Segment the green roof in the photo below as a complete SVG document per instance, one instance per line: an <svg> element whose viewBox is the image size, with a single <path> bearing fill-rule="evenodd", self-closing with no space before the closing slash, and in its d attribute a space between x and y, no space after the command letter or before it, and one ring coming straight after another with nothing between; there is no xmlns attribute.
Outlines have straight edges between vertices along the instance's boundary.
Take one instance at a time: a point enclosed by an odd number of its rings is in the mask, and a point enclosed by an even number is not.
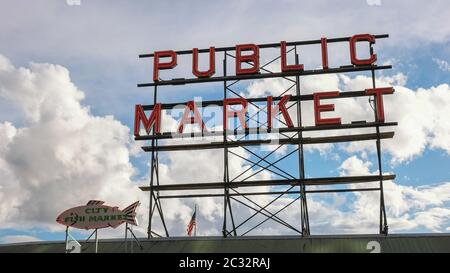
<svg viewBox="0 0 450 273"><path fill-rule="evenodd" d="M372 251L369 242L375 241L375 245L379 244L382 253L403 252L411 253L424 252L436 253L441 252L450 252L450 234L396 234L387 236L381 235L337 235L298 237L294 236L286 236L230 237L226 238L216 237L185 237L140 239L142 250L134 242L133 249L134 253L142 252L147 253L194 253L198 252L217 253L242 253L249 252L272 253L289 253L326 252L358 252L367 253ZM0 245L0 253L12 252L17 253L64 253L64 241L55 241L53 242L40 242ZM98 252L103 253L125 252L125 244L123 239L105 239L99 241ZM93 241L81 242L82 246L82 252L94 252L95 247ZM128 252L131 252L131 240L128 244Z"/></svg>

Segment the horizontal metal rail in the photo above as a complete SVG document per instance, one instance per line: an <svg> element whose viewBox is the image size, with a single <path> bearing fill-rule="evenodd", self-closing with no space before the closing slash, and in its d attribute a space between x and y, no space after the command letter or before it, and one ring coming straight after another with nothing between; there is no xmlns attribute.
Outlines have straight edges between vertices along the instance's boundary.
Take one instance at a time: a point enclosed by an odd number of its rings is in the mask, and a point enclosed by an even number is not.
<svg viewBox="0 0 450 273"><path fill-rule="evenodd" d="M347 129L370 128L380 126L378 127L396 126L399 124L396 122L376 122L356 121L349 124L333 125L310 126L298 127L291 127L275 128L268 132L267 129L259 128L250 128L243 130L227 130L225 135L247 135L251 134L280 133L286 133L304 131L302 132L309 131L336 130ZM224 131L207 131L203 132L182 133L174 132L166 132L158 134L152 135L141 136L135 137L135 140L167 139L181 139L201 137L223 136Z"/></svg>
<svg viewBox="0 0 450 273"><path fill-rule="evenodd" d="M380 188L360 188L356 189L340 189L318 190L306 190L305 193L330 193L353 192L376 191L380 190ZM266 195L276 195L284 193L284 194L289 195L294 194L295 196L303 193L300 191L290 191L285 193L280 191L272 191L268 192L253 192L233 193L229 193L229 196L243 196ZM215 197L222 197L225 195L222 193L215 194L195 194L173 195L160 195L159 197L160 199L183 198L192 198Z"/></svg>
<svg viewBox="0 0 450 273"><path fill-rule="evenodd" d="M340 92L338 97L328 98L321 98L321 100L335 99L346 98L360 97L369 96L374 96L372 95L367 95L364 90L359 90L357 91L350 91ZM197 107L218 106L223 106L223 100L211 100L207 101L199 101ZM306 94L298 96L293 95L289 102L294 103L298 101L309 101L314 99L313 94ZM162 103L161 106L162 109L170 110L180 106L183 106L187 103L183 102L184 103ZM262 97L258 98L246 98L247 103L267 102L267 97ZM154 105L142 105L143 109L147 111L148 110L152 110L154 107ZM283 97L273 97L273 102L279 101Z"/></svg>
<svg viewBox="0 0 450 273"><path fill-rule="evenodd" d="M225 143L223 141L219 142L188 144L167 145L161 146L146 146L140 147L146 152L157 151L161 152L166 151L195 150L214 149L221 149L225 147L232 148L243 146L272 145L291 144L298 145L299 141L304 144L312 144L335 143L357 141L361 141L377 139L384 139L393 138L395 132L383 132L378 135L377 133L366 134L344 135L338 136L316 137L291 138L273 139L253 140L229 141Z"/></svg>
<svg viewBox="0 0 450 273"><path fill-rule="evenodd" d="M319 178L293 179L271 180L263 180L236 182L229 183L219 182L197 183L175 184L147 186L139 187L143 191L149 191L151 187L155 191L187 190L198 190L217 189L232 188L247 187L270 186L280 186L284 185L297 186L301 185L310 186L332 185L366 183L379 181L381 177L384 180L394 180L396 176L392 174L393 175L384 175L380 177L379 175L357 176L337 177Z"/></svg>
<svg viewBox="0 0 450 273"><path fill-rule="evenodd" d="M309 40L301 41L287 42L286 45L289 46L299 46L304 45L321 44L321 39L315 40ZM327 43L345 42L349 41L351 37L341 37L339 38L333 38L327 39ZM280 47L280 43L268 43L266 44L261 44L257 46L260 48L273 48ZM216 52L231 51L235 50L235 47L219 47L214 49ZM175 52L179 55L191 54L194 52L191 50L181 50ZM154 52L149 54L140 54L138 58L147 58L154 57ZM374 35L376 39L388 38L390 36L387 34L382 34L378 35ZM209 52L209 48L205 48L203 49L199 49L199 53L204 53Z"/></svg>
<svg viewBox="0 0 450 273"><path fill-rule="evenodd" d="M188 79L180 78L168 80L161 80L157 82L149 83L142 83L137 85L137 87L149 87L169 85L179 85L199 83L210 82L222 82L227 81L248 80L261 79L283 77L305 76L312 75L355 72L362 71L369 71L386 69L390 69L393 67L390 65L384 65L380 66L376 65L360 66L347 65L349 66L342 66L338 68L320 69L311 70L293 71L283 72L267 73L263 73L243 75L238 75L224 76L204 78L192 78Z"/></svg>

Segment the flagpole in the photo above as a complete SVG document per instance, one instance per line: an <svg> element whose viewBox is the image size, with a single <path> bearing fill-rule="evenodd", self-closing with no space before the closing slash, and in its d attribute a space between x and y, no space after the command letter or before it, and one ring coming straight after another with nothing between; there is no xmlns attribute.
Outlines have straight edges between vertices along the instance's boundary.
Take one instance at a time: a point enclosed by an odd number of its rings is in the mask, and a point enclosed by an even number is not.
<svg viewBox="0 0 450 273"><path fill-rule="evenodd" d="M198 222L196 218L195 220L194 233L194 237L196 237L197 229L197 224ZM196 216L196 203L195 205L195 212L194 212ZM197 216L196 217L197 219Z"/></svg>

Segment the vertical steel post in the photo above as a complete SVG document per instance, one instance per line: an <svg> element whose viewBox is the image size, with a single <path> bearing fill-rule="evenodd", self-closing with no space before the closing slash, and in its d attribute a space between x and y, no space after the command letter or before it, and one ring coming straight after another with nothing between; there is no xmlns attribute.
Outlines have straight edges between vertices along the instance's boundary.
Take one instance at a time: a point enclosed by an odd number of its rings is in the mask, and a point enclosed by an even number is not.
<svg viewBox="0 0 450 273"><path fill-rule="evenodd" d="M302 236L309 235L309 222L307 208L307 203L305 190L305 186L302 184L300 184L301 206L301 226ZM302 180L305 178L304 163L303 137L303 130L299 130L298 135L299 142L298 144L299 150L298 148L299 160L299 179ZM302 126L302 122L300 92L300 77L296 75L296 96L298 97L297 102L297 125L300 129ZM299 56L297 52L297 48L295 45L295 63L299 65Z"/></svg>
<svg viewBox="0 0 450 273"><path fill-rule="evenodd" d="M227 208L227 198L226 198L228 193L227 190L227 181L227 173L228 165L227 158L228 160L227 154L228 154L226 142L227 140L227 135L226 130L223 130L224 155L224 172L223 176L224 186L224 200L223 225L222 229L223 237L227 237L227 229L226 222L227 212L226 214ZM227 58L227 51L224 52L223 67L223 74L225 78L227 74L226 66ZM223 83L224 89L223 94L223 98L226 99L227 97L227 83L225 80ZM222 113L223 116L225 116L225 113ZM225 109L222 110L225 111Z"/></svg>
<svg viewBox="0 0 450 273"><path fill-rule="evenodd" d="M376 141L377 155L377 159L380 181L380 216L379 229L379 233L387 235L388 231L387 220L384 200L383 177L381 158L382 157L381 152L381 145L380 128L378 124L376 127L377 140ZM379 122L377 115L377 110L379 106L376 101L375 96L374 97L374 108L375 122ZM372 80L372 84L373 88L376 88L376 84L375 71L373 68L371 71ZM371 56L374 52L373 49L373 44L370 44L370 52Z"/></svg>
<svg viewBox="0 0 450 273"><path fill-rule="evenodd" d="M231 205L231 201L229 195L229 185L230 181L229 177L228 158L227 134L226 130L223 130L224 155L224 212L223 227L222 231L223 233L223 237L227 237L228 232L227 231L227 208L230 213L230 218L232 223L233 229L233 235L236 236L236 233L234 220ZM223 74L225 78L227 75L227 51L224 52L223 67ZM223 98L226 99L227 97L227 91L228 87L227 85L227 81L224 81L224 85ZM222 112L223 116L226 113ZM225 111L225 109L222 110Z"/></svg>
<svg viewBox="0 0 450 273"><path fill-rule="evenodd" d="M228 164L228 155L227 138L227 134L226 130L223 130L224 153L224 178L223 176L224 182L224 211L223 218L224 216L223 223L223 236L227 238L227 208L229 204L229 192L228 185L229 181ZM225 78L227 75L227 51L224 52L223 67L223 74ZM223 95L224 101L227 97L227 81L224 81L224 88ZM225 118L226 118L224 112L222 113ZM225 111L225 109L222 110Z"/></svg>
<svg viewBox="0 0 450 273"><path fill-rule="evenodd" d="M160 195L159 191L158 190L155 199L155 205L157 206L158 212L160 216L161 221L166 234L166 237L169 237L169 235L167 227L165 222L164 215L161 202L159 197ZM156 152L155 161L155 169L156 181L158 186L160 185L159 180L159 154L157 150ZM156 147L158 144L158 140L156 140Z"/></svg>

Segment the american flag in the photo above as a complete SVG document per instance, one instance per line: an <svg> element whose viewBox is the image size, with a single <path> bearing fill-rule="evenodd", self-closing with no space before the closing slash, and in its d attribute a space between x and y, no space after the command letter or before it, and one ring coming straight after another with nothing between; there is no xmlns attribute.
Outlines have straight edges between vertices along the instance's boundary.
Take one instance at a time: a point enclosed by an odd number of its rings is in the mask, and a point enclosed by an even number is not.
<svg viewBox="0 0 450 273"><path fill-rule="evenodd" d="M192 231L196 229L195 226L196 228L196 206L195 209L190 221L187 228L187 234L188 236L192 236Z"/></svg>

